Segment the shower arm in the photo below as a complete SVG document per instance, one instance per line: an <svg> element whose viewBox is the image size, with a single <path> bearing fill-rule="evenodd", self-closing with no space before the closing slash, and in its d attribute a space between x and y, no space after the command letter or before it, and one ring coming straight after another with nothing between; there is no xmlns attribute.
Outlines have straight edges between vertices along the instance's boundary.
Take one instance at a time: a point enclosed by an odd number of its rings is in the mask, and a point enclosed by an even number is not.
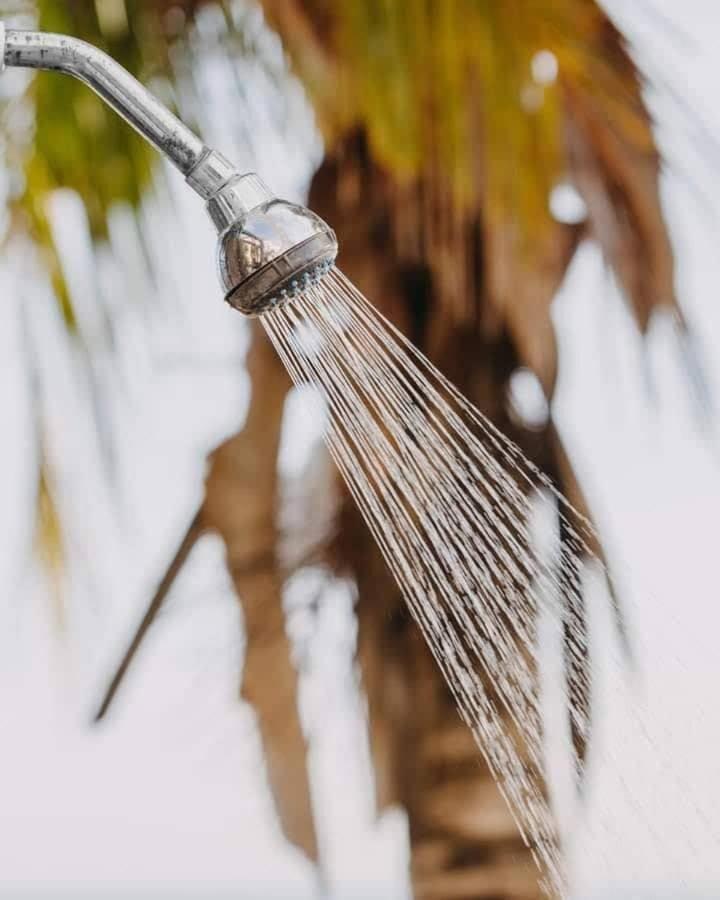
<svg viewBox="0 0 720 900"><path fill-rule="evenodd" d="M54 71L71 75L85 83L141 135L179 169L188 183L208 204L208 211L220 232L237 218L261 203L271 200L273 195L260 179L252 173L243 175L223 156L208 147L126 70L107 54L87 42L67 36L41 32L7 29L0 21L0 74L8 66ZM232 184L231 190L222 190Z"/></svg>

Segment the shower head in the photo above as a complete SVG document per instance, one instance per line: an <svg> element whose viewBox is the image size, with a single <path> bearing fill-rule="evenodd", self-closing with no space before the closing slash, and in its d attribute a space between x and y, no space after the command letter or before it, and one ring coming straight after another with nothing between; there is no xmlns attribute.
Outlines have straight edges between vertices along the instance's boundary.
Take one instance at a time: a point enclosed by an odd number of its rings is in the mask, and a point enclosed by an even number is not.
<svg viewBox="0 0 720 900"><path fill-rule="evenodd" d="M6 29L0 21L0 72L7 66L51 70L70 74L86 83L185 175L187 183L204 199L219 236L218 262L220 278L229 304L247 316L259 316L302 295L309 286L320 281L331 267L339 250L335 234L323 220L304 206L277 199L255 173L242 174L217 152L209 148L111 57L84 41L60 35Z"/></svg>
<svg viewBox="0 0 720 900"><path fill-rule="evenodd" d="M229 304L247 316L258 316L287 303L299 296L310 286L319 282L333 265L338 249L335 234L323 220L304 206L275 198L256 174L234 176L207 200L208 211L219 233L218 264L220 278Z"/></svg>
<svg viewBox="0 0 720 900"><path fill-rule="evenodd" d="M226 302L248 316L257 316L283 305L301 295L310 286L319 282L329 270L337 254L337 244L334 234L320 218L305 207L280 200L272 200L252 210L228 228L220 237L218 258L220 277L226 292Z"/></svg>

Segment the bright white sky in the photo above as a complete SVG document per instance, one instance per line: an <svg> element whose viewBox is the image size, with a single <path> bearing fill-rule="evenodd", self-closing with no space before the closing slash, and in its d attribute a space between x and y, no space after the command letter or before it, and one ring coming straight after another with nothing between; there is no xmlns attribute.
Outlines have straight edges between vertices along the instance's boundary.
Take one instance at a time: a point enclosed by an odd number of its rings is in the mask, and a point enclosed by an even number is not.
<svg viewBox="0 0 720 900"><path fill-rule="evenodd" d="M128 218L119 213L113 225L114 258L101 264L101 285L118 310L115 359L99 351L95 367L116 449L115 486L102 480L102 457L87 419L88 397L43 286L33 281L33 261L16 248L0 271L0 419L3 423L0 525L0 582L5 600L0 612L0 898L308 898L317 896L310 868L280 837L261 778L262 764L250 712L235 701L242 650L241 619L221 564L221 548L209 538L197 549L106 726L92 731L86 723L112 666L199 497L204 453L241 423L248 392L242 371L244 324L220 302L213 269L213 237L197 201L170 172L168 185L147 208L144 236L160 274L157 302L142 306L150 287L135 259ZM608 288L598 255L590 246L582 252L556 305L563 371L555 412L586 484L631 605L641 661L632 692L618 681L606 621L597 613L606 713L596 745L592 788L584 818L567 810L580 900L633 897L654 900L720 896L720 714L718 710L717 513L720 502L720 436L699 434L669 331L657 322L645 361L620 299ZM339 589L326 598L302 704L315 747L312 761L333 898L405 897L403 818L397 812L370 826L368 764L345 651L352 638L346 595ZM665 181L665 201L678 253L678 286L716 390L720 394L717 230L720 205L720 151L709 162L673 127L678 115L660 95L656 103L661 139L675 165ZM60 468L60 493L72 521L71 579L64 637L57 635L46 585L24 565L30 527L27 494L33 468L30 388L21 350L28 337L44 349L36 375L48 399L49 449ZM715 108L720 12L713 0L684 0L681 16L691 44L644 22L651 0L628 4L614 0L609 6L636 28L641 49L720 140L720 111ZM254 145L227 124L222 95L227 79L219 57L200 73L212 99L204 126L212 142L255 165L279 194L298 195L317 145L306 123L288 131L308 152L257 136L277 130L277 105L253 103ZM301 403L290 406L283 468L296 473L317 436ZM100 328L80 238L67 253L77 268L69 272L88 335ZM64 235L83 233L73 197L61 194L53 211ZM654 0L654 7L678 15L671 0ZM562 767L558 765L558 794L564 797ZM172 221L172 257L164 237Z"/></svg>

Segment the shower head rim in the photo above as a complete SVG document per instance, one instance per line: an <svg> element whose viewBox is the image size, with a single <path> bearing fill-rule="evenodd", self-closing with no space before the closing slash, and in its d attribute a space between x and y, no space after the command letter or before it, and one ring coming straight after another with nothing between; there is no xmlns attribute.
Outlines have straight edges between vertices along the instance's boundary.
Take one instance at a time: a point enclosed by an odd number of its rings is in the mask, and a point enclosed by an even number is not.
<svg viewBox="0 0 720 900"><path fill-rule="evenodd" d="M225 301L248 318L257 318L275 309L282 307L305 294L308 288L322 280L334 263L337 256L338 246L334 231L326 225L321 231L292 246L286 251L250 274L226 292Z"/></svg>

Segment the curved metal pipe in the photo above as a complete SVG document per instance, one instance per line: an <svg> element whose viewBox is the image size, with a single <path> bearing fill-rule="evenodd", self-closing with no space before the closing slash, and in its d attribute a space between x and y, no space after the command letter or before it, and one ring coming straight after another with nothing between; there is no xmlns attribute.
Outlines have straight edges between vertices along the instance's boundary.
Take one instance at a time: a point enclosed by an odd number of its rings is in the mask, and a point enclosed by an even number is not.
<svg viewBox="0 0 720 900"><path fill-rule="evenodd" d="M0 33L0 47L3 65L63 72L72 75L85 83L134 128L170 160L186 176L196 167L208 150L202 141L121 66L101 50L81 40L57 34L15 30L3 30L5 39Z"/></svg>
<svg viewBox="0 0 720 900"><path fill-rule="evenodd" d="M226 185L240 176L238 170L220 154L210 149L136 79L110 56L87 42L63 35L31 31L6 29L4 23L0 22L0 73L6 67L18 67L60 72L81 80L100 96L110 107L166 157L184 174L189 185L206 200L213 200L211 213L220 231L233 222L238 211L243 212L262 200L272 199L272 195L263 184L258 190L258 180L245 179L238 192L240 196L226 221L221 217L227 203L217 196ZM213 211L219 204L220 212Z"/></svg>

